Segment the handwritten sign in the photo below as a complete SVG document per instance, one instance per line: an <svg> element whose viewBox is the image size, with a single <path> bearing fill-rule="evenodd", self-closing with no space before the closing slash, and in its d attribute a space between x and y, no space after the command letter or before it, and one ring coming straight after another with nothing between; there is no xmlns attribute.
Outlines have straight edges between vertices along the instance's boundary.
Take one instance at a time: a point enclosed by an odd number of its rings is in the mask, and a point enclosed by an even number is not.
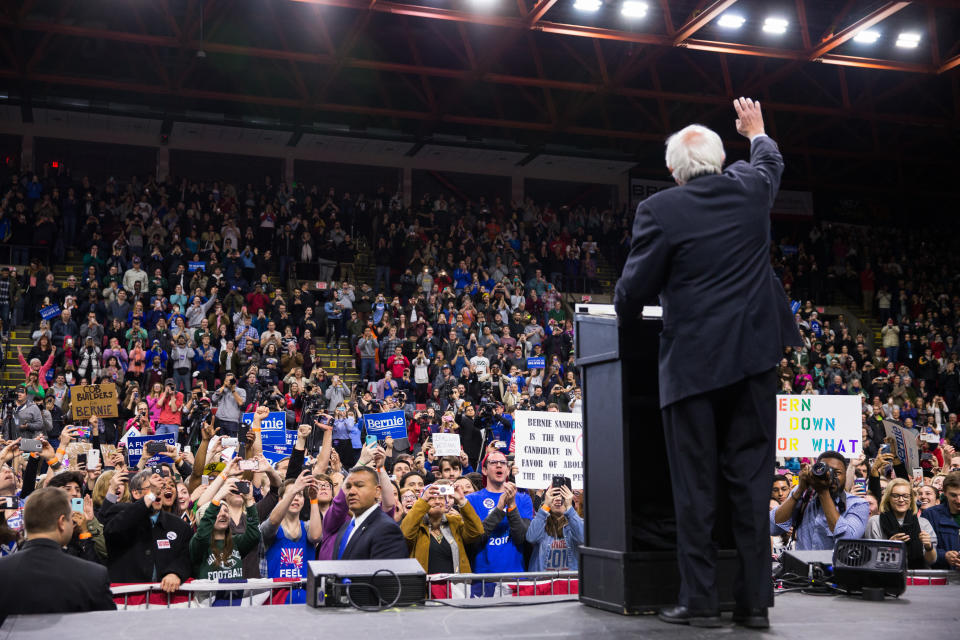
<svg viewBox="0 0 960 640"><path fill-rule="evenodd" d="M776 399L777 407L777 437L776 456L781 457L816 457L825 451L835 451L847 457L855 457L861 453L861 401L859 396L836 396L814 395L794 396L778 395Z"/></svg>
<svg viewBox="0 0 960 640"><path fill-rule="evenodd" d="M389 412L372 414L365 415L363 419L367 433L376 436L378 440L384 440L388 436L392 437L394 440L407 437L405 413L401 410Z"/></svg>
<svg viewBox="0 0 960 640"><path fill-rule="evenodd" d="M564 476L571 479L573 489L584 489L582 441L583 433L582 416L578 414L551 412L517 411L515 415L515 454L519 472L516 483L520 488L543 489L550 487L554 476Z"/></svg>
<svg viewBox="0 0 960 640"><path fill-rule="evenodd" d="M74 420L80 420L88 419L95 415L99 417L117 417L119 404L116 385L111 382L94 385L76 386L71 389L72 398L71 405Z"/></svg>
<svg viewBox="0 0 960 640"><path fill-rule="evenodd" d="M434 433L431 437L436 456L443 457L450 456L459 457L461 450L461 444L460 435L455 433Z"/></svg>

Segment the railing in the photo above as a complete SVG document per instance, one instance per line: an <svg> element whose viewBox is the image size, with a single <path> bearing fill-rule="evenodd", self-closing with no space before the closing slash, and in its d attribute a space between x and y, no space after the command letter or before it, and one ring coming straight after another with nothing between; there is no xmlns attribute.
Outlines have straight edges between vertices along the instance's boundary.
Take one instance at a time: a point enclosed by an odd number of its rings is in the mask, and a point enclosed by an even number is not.
<svg viewBox="0 0 960 640"><path fill-rule="evenodd" d="M0 245L0 264L16 266L27 266L29 259L37 258L45 267L50 267L53 247L45 245L16 245L5 243ZM15 250L25 250L28 258L27 261L19 260L17 265L12 264L13 256Z"/></svg>
<svg viewBox="0 0 960 640"><path fill-rule="evenodd" d="M305 585L305 579L294 579L286 580L265 578L233 581L195 580L181 584L176 592L168 593L163 591L159 582L154 583L123 584L110 586L118 609L122 610L160 608L186 608L216 606L270 606L286 603L290 594Z"/></svg>
<svg viewBox="0 0 960 640"><path fill-rule="evenodd" d="M535 596L574 595L578 593L578 571L546 571L541 572L488 573L484 574L471 573L451 574L432 574L427 576L428 588L428 599Z"/></svg>

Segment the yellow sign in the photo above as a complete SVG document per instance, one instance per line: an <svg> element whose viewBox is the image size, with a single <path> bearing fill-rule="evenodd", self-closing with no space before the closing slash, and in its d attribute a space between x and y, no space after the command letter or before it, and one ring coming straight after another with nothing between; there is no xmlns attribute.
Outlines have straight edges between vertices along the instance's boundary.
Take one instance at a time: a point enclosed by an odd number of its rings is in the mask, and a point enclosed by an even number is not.
<svg viewBox="0 0 960 640"><path fill-rule="evenodd" d="M78 386L73 387L71 391L71 405L74 420L86 420L95 415L99 417L118 417L119 400L115 384L111 382L94 385Z"/></svg>

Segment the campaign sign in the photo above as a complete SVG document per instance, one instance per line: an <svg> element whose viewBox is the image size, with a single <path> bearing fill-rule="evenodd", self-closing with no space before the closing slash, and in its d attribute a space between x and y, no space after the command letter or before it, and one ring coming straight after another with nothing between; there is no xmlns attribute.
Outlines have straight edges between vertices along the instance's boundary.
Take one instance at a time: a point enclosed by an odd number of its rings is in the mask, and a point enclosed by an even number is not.
<svg viewBox="0 0 960 640"><path fill-rule="evenodd" d="M261 433L261 441L265 450L270 446L284 446L293 444L288 442L288 433L286 429L286 411L279 411L277 412L272 412L260 423ZM254 413L244 413L242 419L244 424L251 425L253 421ZM296 431L292 431L293 443L296 439Z"/></svg>
<svg viewBox="0 0 960 640"><path fill-rule="evenodd" d="M363 419L366 430L369 435L375 435L378 440L384 440L388 435L395 440L407 437L406 422L405 413L401 410L389 412L372 414L365 415Z"/></svg>
<svg viewBox="0 0 960 640"><path fill-rule="evenodd" d="M264 457L268 459L274 465L287 458L291 454L287 453L282 453L272 450L268 450L265 448L263 452Z"/></svg>
<svg viewBox="0 0 960 640"><path fill-rule="evenodd" d="M519 468L516 484L520 488L543 489L550 487L554 476L564 476L571 479L572 489L583 489L584 483L582 442L583 432L582 415L556 412L517 411L515 415L515 450L516 462Z"/></svg>
<svg viewBox="0 0 960 640"><path fill-rule="evenodd" d="M206 266L206 262L202 261L189 261L188 264L188 271L192 272L199 270L205 270Z"/></svg>
<svg viewBox="0 0 960 640"><path fill-rule="evenodd" d="M920 468L920 450L917 441L918 435L918 431L904 427L895 422L888 420L883 420L883 424L887 439L892 438L894 442L894 452L896 457L909 469Z"/></svg>
<svg viewBox="0 0 960 640"><path fill-rule="evenodd" d="M847 457L857 457L861 452L861 400L859 396L843 395L836 396L824 395L812 395L796 396L778 395L775 400L777 404L777 436L776 457L816 457L825 451L835 451Z"/></svg>
<svg viewBox="0 0 960 640"><path fill-rule="evenodd" d="M51 305L41 309L40 312L41 318L45 320L50 320L54 318L59 316L61 312L59 305Z"/></svg>
<svg viewBox="0 0 960 640"><path fill-rule="evenodd" d="M542 357L531 357L527 358L527 370L537 369L541 369L545 368L545 357L541 356Z"/></svg>
<svg viewBox="0 0 960 640"><path fill-rule="evenodd" d="M136 467L144 453L144 447L146 442L151 441L164 441L171 446L175 446L177 438L176 434L171 433L163 435L133 436L128 436L128 454L130 467ZM168 456L162 455L158 455L150 458L150 462L173 462Z"/></svg>

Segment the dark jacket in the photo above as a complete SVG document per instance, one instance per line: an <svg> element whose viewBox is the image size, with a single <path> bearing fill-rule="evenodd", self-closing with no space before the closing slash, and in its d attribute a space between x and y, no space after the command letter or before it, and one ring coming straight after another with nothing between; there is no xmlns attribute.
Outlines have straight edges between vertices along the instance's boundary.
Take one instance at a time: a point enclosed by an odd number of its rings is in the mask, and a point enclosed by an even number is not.
<svg viewBox="0 0 960 640"><path fill-rule="evenodd" d="M193 533L189 525L175 515L161 511L156 524L151 523L150 516L154 513L141 499L129 504L118 504L111 511L111 516L104 526L104 535L107 546L110 577L113 582L128 583L159 581L172 572L183 581L191 577L191 566L189 552L189 543Z"/></svg>
<svg viewBox="0 0 960 640"><path fill-rule="evenodd" d="M111 610L116 609L110 590L110 580L106 568L98 564L75 558L65 553L55 541L37 538L27 541L19 552L0 559L0 624L9 615L51 613L60 613Z"/></svg>
<svg viewBox="0 0 960 640"><path fill-rule="evenodd" d="M770 210L776 196L784 164L775 142L767 136L757 136L751 144L751 162L734 162L723 173L698 177L681 186L660 191L639 204L633 225L630 253L614 292L617 315L628 320L638 316L644 304L656 304L657 295L664 310L660 346L660 403L663 408L686 397L721 388L773 368L781 358L784 346L802 344L783 289L770 264Z"/></svg>
<svg viewBox="0 0 960 640"><path fill-rule="evenodd" d="M361 559L393 559L406 558L410 556L406 541L398 524L378 507L364 521L350 539L340 559L346 560ZM352 520L348 519L338 532L335 543L334 551L335 557L339 550L343 535Z"/></svg>
<svg viewBox="0 0 960 640"><path fill-rule="evenodd" d="M943 503L923 511L922 517L926 518L935 531L937 539L937 559L931 568L938 569L947 569L951 568L944 558L947 551L960 551L960 528L951 513L947 504Z"/></svg>

